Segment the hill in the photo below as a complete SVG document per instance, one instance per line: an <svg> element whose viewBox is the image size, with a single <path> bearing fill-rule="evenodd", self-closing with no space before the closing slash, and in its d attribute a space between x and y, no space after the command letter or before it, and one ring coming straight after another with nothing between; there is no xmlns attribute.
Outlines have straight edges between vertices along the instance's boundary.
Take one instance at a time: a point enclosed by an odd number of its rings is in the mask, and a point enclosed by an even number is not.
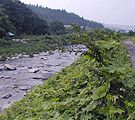
<svg viewBox="0 0 135 120"><path fill-rule="evenodd" d="M48 33L49 29L48 25L46 21L38 17L38 15L37 15L28 8L27 8L25 4L22 3L18 0L0 0L0 7L1 5L0 9L1 9L0 23L4 23L5 26L2 25L4 24L0 24L0 28L7 32L9 31L19 34L25 33L26 34L44 34Z"/></svg>
<svg viewBox="0 0 135 120"><path fill-rule="evenodd" d="M57 20L63 22L65 26L66 25L72 25L70 24L75 23L81 26L83 26L93 28L102 28L103 26L102 24L92 21L87 20L82 17L79 16L73 13L69 13L64 10L61 10L57 9L59 10L51 9L46 7L46 8L39 6L32 5L28 5L28 9L29 8L35 13L39 15L39 17L43 18L44 20L51 21Z"/></svg>

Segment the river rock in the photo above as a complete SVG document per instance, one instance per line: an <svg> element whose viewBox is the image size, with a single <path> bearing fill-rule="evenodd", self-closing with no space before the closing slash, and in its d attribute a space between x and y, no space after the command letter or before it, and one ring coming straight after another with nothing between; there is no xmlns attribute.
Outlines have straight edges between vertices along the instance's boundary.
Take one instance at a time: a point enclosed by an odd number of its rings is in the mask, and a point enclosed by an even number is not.
<svg viewBox="0 0 135 120"><path fill-rule="evenodd" d="M4 99L7 99L11 97L13 95L9 94L7 94L1 97Z"/></svg>
<svg viewBox="0 0 135 120"><path fill-rule="evenodd" d="M45 57L41 57L42 60L47 60L49 59Z"/></svg>
<svg viewBox="0 0 135 120"><path fill-rule="evenodd" d="M33 79L37 79L40 80L44 78L40 75L37 75L32 77Z"/></svg>
<svg viewBox="0 0 135 120"><path fill-rule="evenodd" d="M55 74L51 72L49 73L42 73L42 80L46 80Z"/></svg>
<svg viewBox="0 0 135 120"><path fill-rule="evenodd" d="M8 64L5 64L4 67L5 69L10 70L16 70L16 67L13 66Z"/></svg>
<svg viewBox="0 0 135 120"><path fill-rule="evenodd" d="M34 69L30 69L29 72L32 73L36 73L40 70L37 68L32 68Z"/></svg>
<svg viewBox="0 0 135 120"><path fill-rule="evenodd" d="M28 58L30 56L28 55L23 55L24 58Z"/></svg>
<svg viewBox="0 0 135 120"><path fill-rule="evenodd" d="M46 80L51 77L54 73L43 73L40 75L36 75L32 77L33 79Z"/></svg>
<svg viewBox="0 0 135 120"><path fill-rule="evenodd" d="M1 76L0 75L0 79L5 77Z"/></svg>
<svg viewBox="0 0 135 120"><path fill-rule="evenodd" d="M19 89L23 91L26 91L31 88L28 86L19 86Z"/></svg>
<svg viewBox="0 0 135 120"><path fill-rule="evenodd" d="M12 78L10 77L12 76L3 76L3 78L8 79Z"/></svg>
<svg viewBox="0 0 135 120"><path fill-rule="evenodd" d="M4 69L4 67L2 66L0 66L0 71L3 71Z"/></svg>

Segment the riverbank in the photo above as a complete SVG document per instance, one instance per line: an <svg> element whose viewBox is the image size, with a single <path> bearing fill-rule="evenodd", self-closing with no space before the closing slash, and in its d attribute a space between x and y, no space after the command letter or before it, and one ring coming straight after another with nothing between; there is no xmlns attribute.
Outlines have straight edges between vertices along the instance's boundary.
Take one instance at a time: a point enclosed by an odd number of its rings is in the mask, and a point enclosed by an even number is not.
<svg viewBox="0 0 135 120"><path fill-rule="evenodd" d="M51 51L51 50L53 51L57 49L62 49L64 45L65 46L69 44L70 41L71 43L70 36L71 35L63 35L57 36L49 35L31 36L25 35L27 36L20 36L19 38L11 39L7 40L9 39L0 39L0 60L4 60L3 61L7 59L8 58L15 56L15 57L19 55L20 54L24 55L28 55L33 56L35 54L41 53L42 52Z"/></svg>
<svg viewBox="0 0 135 120"><path fill-rule="evenodd" d="M55 75L46 81L43 85L35 87L34 89L27 94L25 98L18 102L10 108L2 113L0 117L1 120L10 120L8 119L14 120L14 119L18 120L23 119L27 120L31 119L40 120L38 119L45 120L64 120L75 119L79 120L84 119L92 119L90 120L100 119L109 120L107 119L114 120L118 119L121 120L134 120L134 114L135 106L134 102L135 100L134 87L135 83L134 82L134 71L130 65L128 56L127 51L122 42L112 39L108 39L106 40L102 40L95 42L101 52L96 51L101 55L102 54L103 61L102 65L96 55L94 59L88 55L90 54L83 56L76 62L59 73Z"/></svg>
<svg viewBox="0 0 135 120"><path fill-rule="evenodd" d="M44 81L56 73L61 71L64 68L70 65L75 61L76 61L83 51L86 51L86 47L82 45L73 46L68 46L74 51L70 52L65 49L65 52L60 52L57 50L49 52L44 52L39 54L35 54L33 58L26 56L27 55L20 57L22 58L16 57L10 58L10 59L6 61L0 62L0 69L1 67L0 76L0 109L1 111L8 107L16 101L17 101L23 98L28 90L30 90L33 86L37 86L38 85L43 84ZM17 69L10 69L4 68L5 65L9 65ZM81 51L77 54L75 53L79 51L77 50L80 50Z"/></svg>

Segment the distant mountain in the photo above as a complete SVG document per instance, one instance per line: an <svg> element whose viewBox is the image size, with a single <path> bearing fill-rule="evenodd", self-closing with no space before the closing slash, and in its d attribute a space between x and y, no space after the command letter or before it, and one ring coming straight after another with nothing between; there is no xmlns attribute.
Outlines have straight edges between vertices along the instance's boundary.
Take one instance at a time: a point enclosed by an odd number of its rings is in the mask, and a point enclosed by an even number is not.
<svg viewBox="0 0 135 120"><path fill-rule="evenodd" d="M50 22L51 21L57 20L63 22L65 26L66 25L72 25L70 24L75 23L81 26L83 26L93 28L103 28L103 25L99 23L92 21L87 20L82 17L79 16L73 13L69 13L64 10L62 10L56 9L58 10L47 8L46 6L46 8L39 6L32 5L28 5L28 9L29 8L41 18Z"/></svg>
<svg viewBox="0 0 135 120"><path fill-rule="evenodd" d="M127 25L119 25L107 24L103 24L105 28L107 28L117 31L129 32L130 30L135 31L135 26Z"/></svg>
<svg viewBox="0 0 135 120"><path fill-rule="evenodd" d="M5 31L6 32L10 31L15 33L18 34L24 34L22 33L29 34L44 34L48 33L49 30L48 23L44 20L38 17L38 15L37 15L28 8L27 8L25 4L22 3L18 0L0 0L0 29Z"/></svg>

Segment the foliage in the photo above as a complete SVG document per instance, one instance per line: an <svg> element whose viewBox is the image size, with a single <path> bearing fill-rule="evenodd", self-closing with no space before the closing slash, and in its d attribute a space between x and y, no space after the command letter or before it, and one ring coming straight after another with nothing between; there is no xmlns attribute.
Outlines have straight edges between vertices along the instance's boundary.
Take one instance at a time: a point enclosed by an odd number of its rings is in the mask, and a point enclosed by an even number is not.
<svg viewBox="0 0 135 120"><path fill-rule="evenodd" d="M92 21L87 20L82 17L82 18L79 16L73 13L69 13L64 10L56 10L48 8L46 8L39 6L32 5L28 5L28 9L29 7L33 12L37 14L43 19L48 21L48 22L56 20L61 22L65 24L63 25L70 25L74 23L78 24L78 25L87 27L92 28L103 28L103 25L99 23Z"/></svg>
<svg viewBox="0 0 135 120"><path fill-rule="evenodd" d="M4 14L6 13L3 12L5 12L4 8L2 8L1 4L0 7L0 37L3 37L6 32L10 31L14 31L15 29L11 22L8 20L8 16Z"/></svg>
<svg viewBox="0 0 135 120"><path fill-rule="evenodd" d="M49 31L48 23L44 20L41 19L34 13L29 9L22 3L18 0L0 0L0 3L5 10L5 12L4 12L2 17L0 17L1 18L0 20L1 22L0 27L9 32L9 31L19 34L25 33L28 34L47 34ZM11 26L13 27L8 27ZM5 26L2 26L3 25Z"/></svg>
<svg viewBox="0 0 135 120"><path fill-rule="evenodd" d="M135 34L135 32L131 30L128 32L129 37L130 36L134 36Z"/></svg>
<svg viewBox="0 0 135 120"><path fill-rule="evenodd" d="M60 48L68 44L70 39L69 40L70 36L68 35L63 35L57 36L51 35L53 36L47 35L33 36L29 36L27 35L25 36L21 36L17 38L18 42L10 40L7 40L3 38L4 39L0 39L0 56L3 58L5 58L17 55L18 54L27 54L31 55L33 54L42 52L47 51L58 49L62 49Z"/></svg>
<svg viewBox="0 0 135 120"><path fill-rule="evenodd" d="M36 87L30 92L27 95L24 99L14 105L9 109L4 112L0 117L1 120L30 120L28 119L37 120L134 120L135 112L135 79L135 72L130 66L128 59L127 52L120 41L120 36L113 32L103 31L99 30L94 32L77 34L73 34L71 42L84 43L89 49L85 55L81 57L78 61L71 66L65 69L63 69L61 73L58 73L46 81L43 85ZM103 59L99 61L99 56ZM99 40L94 39L99 37Z"/></svg>
<svg viewBox="0 0 135 120"><path fill-rule="evenodd" d="M66 33L65 32L65 28L63 23L59 21L54 21L50 22L49 26L50 24L50 30L51 34L55 34L58 35Z"/></svg>

